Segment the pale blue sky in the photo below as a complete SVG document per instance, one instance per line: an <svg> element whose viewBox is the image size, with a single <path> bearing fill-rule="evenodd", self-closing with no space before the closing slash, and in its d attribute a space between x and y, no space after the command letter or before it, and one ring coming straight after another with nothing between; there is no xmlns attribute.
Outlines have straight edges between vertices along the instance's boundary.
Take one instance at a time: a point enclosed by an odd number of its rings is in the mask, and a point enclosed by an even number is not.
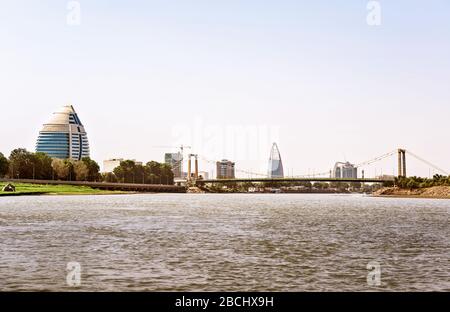
<svg viewBox="0 0 450 312"><path fill-rule="evenodd" d="M277 139L287 173L293 170L294 174L328 170L336 161L347 160L357 163L382 154L399 147L404 147L450 171L450 2L445 0L421 1L381 1L382 14L380 26L367 26L367 0L341 1L92 1L81 0L81 25L71 26L66 25L67 1L0 1L0 96L1 114L0 151L7 154L17 146L33 150L40 127L59 106L69 103L74 105L88 132L93 158L99 162L108 157L121 157L162 160L164 151L153 146L170 145L183 141L208 158L234 157L239 167L264 172L272 138L263 131L259 132L258 156L235 151L218 139L227 127L245 126L276 129L271 135ZM369 169L368 173L393 173L393 159ZM191 139L176 137L175 131L190 128L201 135ZM428 175L428 168L410 161L411 174Z"/></svg>

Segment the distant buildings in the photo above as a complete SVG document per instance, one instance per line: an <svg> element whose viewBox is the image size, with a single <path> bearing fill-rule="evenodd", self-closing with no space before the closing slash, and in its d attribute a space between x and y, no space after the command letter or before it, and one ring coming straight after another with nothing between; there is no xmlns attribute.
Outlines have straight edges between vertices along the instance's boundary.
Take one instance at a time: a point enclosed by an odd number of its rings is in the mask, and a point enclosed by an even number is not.
<svg viewBox="0 0 450 312"><path fill-rule="evenodd" d="M36 152L42 152L54 158L80 160L84 157L90 157L90 150L86 131L72 105L68 105L62 107L59 111L55 112L48 123L44 124L42 129L39 133L36 145Z"/></svg>
<svg viewBox="0 0 450 312"><path fill-rule="evenodd" d="M358 174L357 173L357 169L354 165L349 162L337 162L334 167L333 172L333 178L347 178L356 179Z"/></svg>
<svg viewBox="0 0 450 312"><path fill-rule="evenodd" d="M218 161L216 164L216 178L219 179L234 179L235 177L235 163L225 159L224 160Z"/></svg>
<svg viewBox="0 0 450 312"><path fill-rule="evenodd" d="M106 173L113 172L114 169L119 166L121 161L124 161L124 159L122 158L118 159L114 159L104 160L103 163L103 172Z"/></svg>
<svg viewBox="0 0 450 312"><path fill-rule="evenodd" d="M111 159L105 160L103 162L103 173L108 173L113 172L116 167L120 166L120 162L125 161L125 159L121 158L115 158ZM143 163L135 160L131 160L134 161L136 165L143 165Z"/></svg>
<svg viewBox="0 0 450 312"><path fill-rule="evenodd" d="M183 176L183 172L182 168L183 162L183 155L179 152L177 153L166 153L165 156L165 163L171 166L174 176L174 178L182 178Z"/></svg>
<svg viewBox="0 0 450 312"><path fill-rule="evenodd" d="M284 175L283 166L280 154L278 147L276 143L273 143L269 159L268 168L268 177L271 178L284 178Z"/></svg>
<svg viewBox="0 0 450 312"><path fill-rule="evenodd" d="M395 181L396 176L392 175L380 175L375 177L376 179L387 180Z"/></svg>

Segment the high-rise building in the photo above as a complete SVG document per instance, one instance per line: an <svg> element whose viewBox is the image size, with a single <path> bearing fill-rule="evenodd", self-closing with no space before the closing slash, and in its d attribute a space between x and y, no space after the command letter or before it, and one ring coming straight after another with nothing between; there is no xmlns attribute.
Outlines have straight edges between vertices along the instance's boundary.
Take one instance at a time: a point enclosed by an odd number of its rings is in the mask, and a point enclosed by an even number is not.
<svg viewBox="0 0 450 312"><path fill-rule="evenodd" d="M183 172L182 168L183 162L183 155L179 152L177 153L166 153L165 156L165 163L171 166L174 176L174 178L182 178L183 176Z"/></svg>
<svg viewBox="0 0 450 312"><path fill-rule="evenodd" d="M333 172L333 177L336 178L347 178L356 179L357 177L357 169L354 165L349 162L337 162L334 167Z"/></svg>
<svg viewBox="0 0 450 312"><path fill-rule="evenodd" d="M222 160L217 162L216 163L216 178L219 179L234 179L235 177L235 163L225 159Z"/></svg>
<svg viewBox="0 0 450 312"><path fill-rule="evenodd" d="M284 175L283 166L280 153L278 147L276 143L273 143L269 159L268 168L268 177L271 178L284 178Z"/></svg>
<svg viewBox="0 0 450 312"><path fill-rule="evenodd" d="M59 111L55 112L48 123L44 124L42 129L39 133L36 145L36 152L43 152L54 158L80 160L84 157L89 157L90 153L88 140L86 131L72 105L68 105L63 107Z"/></svg>

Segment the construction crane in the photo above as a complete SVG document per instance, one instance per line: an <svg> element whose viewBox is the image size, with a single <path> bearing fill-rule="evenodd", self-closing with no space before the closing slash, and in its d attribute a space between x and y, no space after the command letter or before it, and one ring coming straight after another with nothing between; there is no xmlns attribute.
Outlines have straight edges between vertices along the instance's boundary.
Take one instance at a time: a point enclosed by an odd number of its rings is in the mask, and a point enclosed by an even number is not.
<svg viewBox="0 0 450 312"><path fill-rule="evenodd" d="M193 147L185 145L180 145L178 146L152 146L155 148L178 148L180 149L180 153L182 154L184 153L184 149L190 149Z"/></svg>

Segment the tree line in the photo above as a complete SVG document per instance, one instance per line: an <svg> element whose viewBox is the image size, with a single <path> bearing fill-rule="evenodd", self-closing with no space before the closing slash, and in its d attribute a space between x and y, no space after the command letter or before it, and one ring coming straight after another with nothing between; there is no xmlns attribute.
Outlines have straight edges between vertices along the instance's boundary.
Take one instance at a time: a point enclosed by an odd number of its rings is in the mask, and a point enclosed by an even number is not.
<svg viewBox="0 0 450 312"><path fill-rule="evenodd" d="M0 177L6 177L16 179L58 180L79 181L100 181L101 178L99 165L93 160L88 157L83 158L79 161L66 159L60 159L52 158L46 154L40 152L34 153L30 152L23 148L19 148L12 151L8 159L0 152Z"/></svg>
<svg viewBox="0 0 450 312"><path fill-rule="evenodd" d="M395 185L401 188L410 188L408 189L424 188L436 186L450 186L450 176L445 176L437 174L430 178L425 178L413 176L414 177L399 177L395 179Z"/></svg>
<svg viewBox="0 0 450 312"><path fill-rule="evenodd" d="M167 164L154 161L147 162L145 165L137 164L135 161L129 160L120 161L120 165L114 169L112 173L107 173L103 176L105 182L137 183L148 184L159 184L174 185L174 175L171 166Z"/></svg>
<svg viewBox="0 0 450 312"><path fill-rule="evenodd" d="M381 184L364 184L360 182L353 182L349 183L341 182L314 182L314 183L306 181L302 182L296 182L284 181L282 182L274 181L268 182L232 182L201 185L200 183L199 187L207 191L216 192L247 192L251 188L276 188L303 187L303 190L307 192L312 192L316 190L321 191L334 191L344 193L353 192L366 193L370 193L380 188Z"/></svg>
<svg viewBox="0 0 450 312"><path fill-rule="evenodd" d="M43 152L32 153L23 148L19 148L12 151L8 159L0 152L0 178L23 179L50 180L81 181L99 182L161 184L174 185L174 176L170 165L160 163L153 161L148 162L144 165L137 164L131 160L122 161L119 166L115 168L113 172L101 174L99 165L93 160L86 156L80 160L62 159L52 158Z"/></svg>

